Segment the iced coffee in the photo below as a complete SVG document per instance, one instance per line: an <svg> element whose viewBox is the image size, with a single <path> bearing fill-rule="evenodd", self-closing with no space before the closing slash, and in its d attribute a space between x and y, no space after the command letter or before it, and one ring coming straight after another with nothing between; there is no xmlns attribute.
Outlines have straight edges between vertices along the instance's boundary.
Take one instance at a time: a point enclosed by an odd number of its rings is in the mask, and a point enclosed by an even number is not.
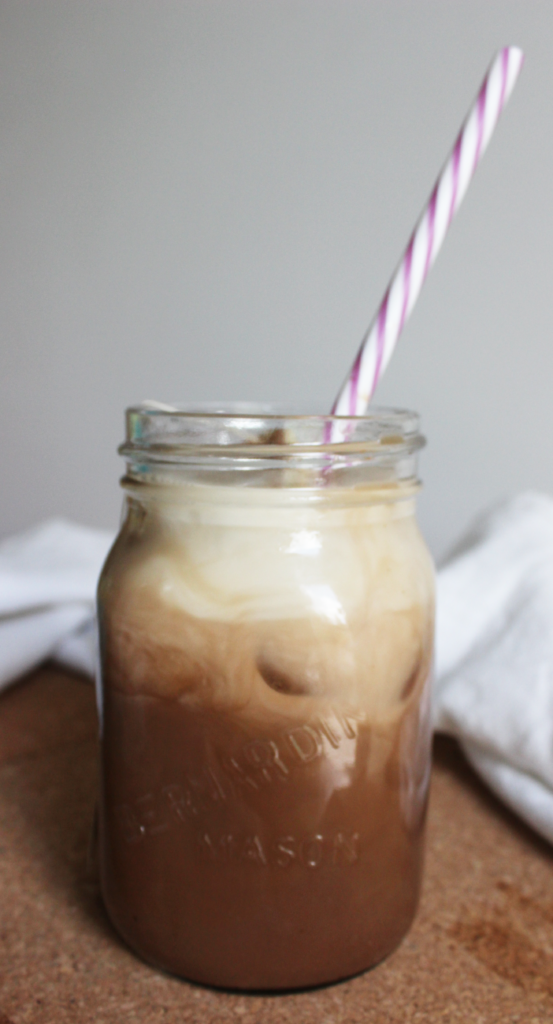
<svg viewBox="0 0 553 1024"><path fill-rule="evenodd" d="M433 631L433 570L414 517L416 449L421 445L414 418L401 413L374 414L346 443L321 449L320 426L284 419L276 426L250 414L231 420L183 413L155 420L140 410L129 415L125 519L100 580L102 771L100 858L104 900L113 923L132 948L151 963L192 980L230 988L272 990L310 986L346 977L377 963L397 945L412 921L419 893L429 769L429 692Z"/></svg>

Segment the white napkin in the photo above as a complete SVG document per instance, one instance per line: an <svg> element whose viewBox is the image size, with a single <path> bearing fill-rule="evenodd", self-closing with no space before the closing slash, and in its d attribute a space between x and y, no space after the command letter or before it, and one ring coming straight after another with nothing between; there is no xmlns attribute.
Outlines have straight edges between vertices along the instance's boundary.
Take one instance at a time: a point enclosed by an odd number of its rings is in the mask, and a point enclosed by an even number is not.
<svg viewBox="0 0 553 1024"><path fill-rule="evenodd" d="M547 496L530 493L517 497L484 517L468 534L446 566L438 574L437 649L435 698L435 729L457 736L470 762L495 793L548 840L553 842L553 501Z"/></svg>
<svg viewBox="0 0 553 1024"><path fill-rule="evenodd" d="M0 690L50 657L73 669L93 676L95 663L95 633L94 610L96 584L100 570L113 539L112 533L79 526L61 519L49 521L30 530L0 542Z"/></svg>
<svg viewBox="0 0 553 1024"><path fill-rule="evenodd" d="M472 766L513 810L553 843L553 499L532 493L521 495L483 518L466 536L438 575L438 599L434 728L457 736ZM111 534L55 520L0 543L0 689L49 657L89 675L94 673L95 653L94 595L98 574L113 538Z"/></svg>

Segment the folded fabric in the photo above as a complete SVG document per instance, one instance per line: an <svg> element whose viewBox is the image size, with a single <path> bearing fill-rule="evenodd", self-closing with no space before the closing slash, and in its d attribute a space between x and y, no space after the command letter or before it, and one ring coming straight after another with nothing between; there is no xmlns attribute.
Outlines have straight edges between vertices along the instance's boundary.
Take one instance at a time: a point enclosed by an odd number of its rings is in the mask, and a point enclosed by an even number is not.
<svg viewBox="0 0 553 1024"><path fill-rule="evenodd" d="M510 501L486 516L467 534L437 576L436 679L434 697L434 728L457 737L472 765L497 795L539 832L553 843L553 499L529 492ZM63 520L55 520L0 543L0 689L50 657L73 669L93 676L95 660L94 596L99 571L113 539L110 533L78 526Z"/></svg>
<svg viewBox="0 0 553 1024"><path fill-rule="evenodd" d="M553 501L547 496L529 493L517 497L483 518L468 534L438 576L436 684L435 689L435 729L457 736L472 765L496 793L539 832L553 843Z"/></svg>
<svg viewBox="0 0 553 1024"><path fill-rule="evenodd" d="M90 675L94 674L95 654L94 603L96 586L100 570L113 539L110 532L85 528L59 518L0 542L0 689L51 657L72 668Z"/></svg>

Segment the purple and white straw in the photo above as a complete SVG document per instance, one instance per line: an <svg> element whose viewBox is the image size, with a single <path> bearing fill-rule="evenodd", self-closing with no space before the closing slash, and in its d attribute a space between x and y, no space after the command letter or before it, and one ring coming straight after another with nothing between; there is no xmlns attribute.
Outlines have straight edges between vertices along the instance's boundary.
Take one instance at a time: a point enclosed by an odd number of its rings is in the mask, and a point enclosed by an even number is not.
<svg viewBox="0 0 553 1024"><path fill-rule="evenodd" d="M518 47L506 47L498 52L484 80L475 102L469 112L451 152L412 234L404 254L387 289L375 317L366 333L352 367L332 407L332 415L357 416L365 412L380 378L385 371L398 339L419 295L426 277L440 249L450 225L492 135L502 110L514 87L523 63L523 53ZM334 423L328 440L341 441L348 433L347 427Z"/></svg>

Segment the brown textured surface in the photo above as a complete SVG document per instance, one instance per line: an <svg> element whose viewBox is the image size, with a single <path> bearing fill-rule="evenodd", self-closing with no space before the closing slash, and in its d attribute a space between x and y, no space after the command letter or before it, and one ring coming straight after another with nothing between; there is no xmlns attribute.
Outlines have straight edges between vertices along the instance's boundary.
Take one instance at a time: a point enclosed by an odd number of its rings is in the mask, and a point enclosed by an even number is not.
<svg viewBox="0 0 553 1024"><path fill-rule="evenodd" d="M103 913L88 855L96 782L96 729L93 690L89 683L47 668L0 697L0 1024L118 1024L172 1022L267 1024L342 1024L462 1022L476 1024L553 1022L553 856L551 850L511 816L481 787L451 741L438 740L430 810L426 880L422 903L415 925L398 951L385 964L353 980L321 990L274 997L233 995L200 988L161 974L141 963L118 941Z"/></svg>

